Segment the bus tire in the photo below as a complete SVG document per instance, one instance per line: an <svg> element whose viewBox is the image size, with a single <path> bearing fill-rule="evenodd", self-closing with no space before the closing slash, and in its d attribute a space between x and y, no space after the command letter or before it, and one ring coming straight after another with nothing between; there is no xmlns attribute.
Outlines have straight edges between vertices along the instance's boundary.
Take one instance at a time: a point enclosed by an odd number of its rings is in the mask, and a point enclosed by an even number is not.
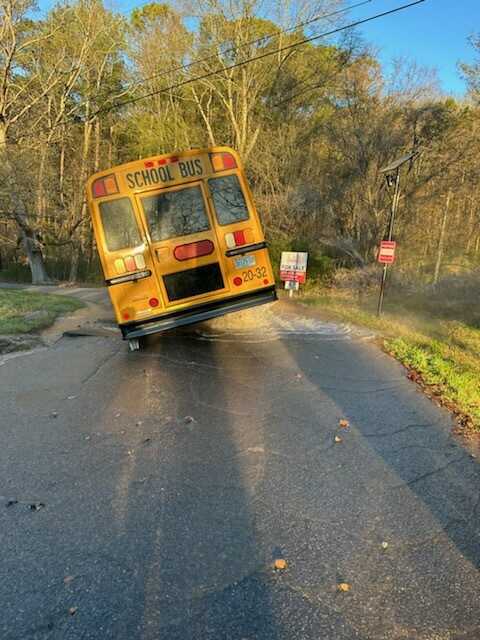
<svg viewBox="0 0 480 640"><path fill-rule="evenodd" d="M128 344L129 350L131 352L140 350L140 339L138 338L132 338L128 340Z"/></svg>

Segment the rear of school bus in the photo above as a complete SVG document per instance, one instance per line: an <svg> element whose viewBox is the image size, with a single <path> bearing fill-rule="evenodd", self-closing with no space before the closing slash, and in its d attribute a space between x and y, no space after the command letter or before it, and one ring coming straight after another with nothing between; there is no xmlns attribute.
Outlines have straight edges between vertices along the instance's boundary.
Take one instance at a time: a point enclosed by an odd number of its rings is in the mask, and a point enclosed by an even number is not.
<svg viewBox="0 0 480 640"><path fill-rule="evenodd" d="M137 348L140 337L273 301L276 297L273 273L262 229L238 156L231 148L220 147L153 157L119 166L93 175L87 183L87 196L100 258L113 307L124 338L129 340L131 348Z"/></svg>

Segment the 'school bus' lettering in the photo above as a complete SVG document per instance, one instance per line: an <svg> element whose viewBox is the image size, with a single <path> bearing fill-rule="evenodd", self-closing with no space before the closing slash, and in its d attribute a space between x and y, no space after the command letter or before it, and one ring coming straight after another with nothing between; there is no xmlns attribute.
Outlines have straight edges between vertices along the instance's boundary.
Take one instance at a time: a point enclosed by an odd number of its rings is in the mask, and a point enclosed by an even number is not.
<svg viewBox="0 0 480 640"><path fill-rule="evenodd" d="M273 273L259 218L238 155L230 148L218 147L155 157L136 161L95 174L87 183L87 197L99 253L112 304L124 338L138 348L138 337L276 300Z"/></svg>
<svg viewBox="0 0 480 640"><path fill-rule="evenodd" d="M130 189L142 188L162 183L172 182L176 179L173 173L173 165L162 166L143 169L132 173L127 173L125 177L127 184ZM197 158L192 160L178 161L177 166L181 178L192 178L203 175L203 168L201 159Z"/></svg>

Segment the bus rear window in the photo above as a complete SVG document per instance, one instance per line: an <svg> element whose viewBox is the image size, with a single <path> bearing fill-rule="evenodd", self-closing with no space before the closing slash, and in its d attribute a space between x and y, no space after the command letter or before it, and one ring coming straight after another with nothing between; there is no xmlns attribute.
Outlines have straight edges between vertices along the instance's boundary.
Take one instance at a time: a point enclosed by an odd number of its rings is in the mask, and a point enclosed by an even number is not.
<svg viewBox="0 0 480 640"><path fill-rule="evenodd" d="M132 205L130 199L126 197L100 203L99 208L107 249L113 251L134 247L141 244L141 240Z"/></svg>
<svg viewBox="0 0 480 640"><path fill-rule="evenodd" d="M220 225L227 225L246 220L250 217L243 192L237 176L232 174L227 176L218 177L210 179L208 181L214 204L217 218Z"/></svg>
<svg viewBox="0 0 480 640"><path fill-rule="evenodd" d="M153 241L160 241L175 237L188 235L208 230L210 226L205 207L204 199L200 186L194 186L172 191L168 191L142 198L142 204Z"/></svg>

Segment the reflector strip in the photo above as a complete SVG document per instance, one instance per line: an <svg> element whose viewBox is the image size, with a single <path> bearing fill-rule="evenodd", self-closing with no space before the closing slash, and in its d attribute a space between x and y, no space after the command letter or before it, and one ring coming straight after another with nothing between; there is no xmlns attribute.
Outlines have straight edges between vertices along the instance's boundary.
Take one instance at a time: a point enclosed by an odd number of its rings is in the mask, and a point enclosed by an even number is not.
<svg viewBox="0 0 480 640"><path fill-rule="evenodd" d="M148 270L143 271L112 278L105 281L107 286L124 283L126 282L130 282L142 279L151 276L151 272L152 271Z"/></svg>
<svg viewBox="0 0 480 640"><path fill-rule="evenodd" d="M214 245L209 239L191 243L178 246L174 249L174 256L177 260L181 261L211 254L214 250Z"/></svg>

